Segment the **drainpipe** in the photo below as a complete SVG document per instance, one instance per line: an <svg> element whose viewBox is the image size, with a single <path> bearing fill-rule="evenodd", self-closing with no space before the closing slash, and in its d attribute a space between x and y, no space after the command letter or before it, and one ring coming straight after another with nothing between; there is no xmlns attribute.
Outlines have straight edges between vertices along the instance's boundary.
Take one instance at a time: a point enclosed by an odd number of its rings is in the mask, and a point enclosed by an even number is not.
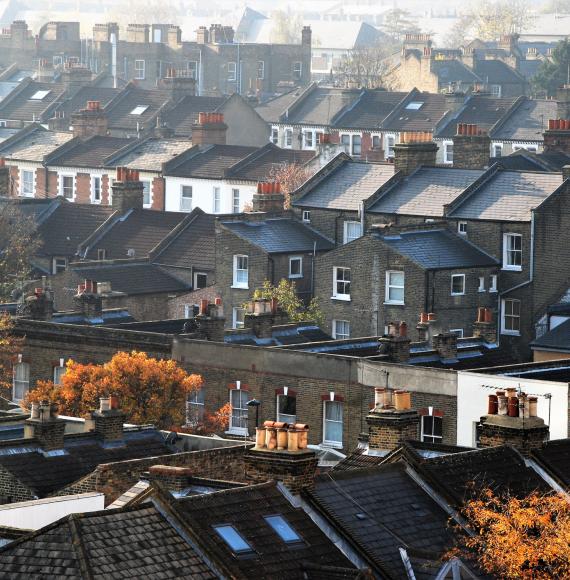
<svg viewBox="0 0 570 580"><path fill-rule="evenodd" d="M315 268L316 250L316 241L314 241L313 251L311 263L311 280L310 295L312 299L314 296L314 272Z"/></svg>
<svg viewBox="0 0 570 580"><path fill-rule="evenodd" d="M48 169L46 165L44 159L42 162L42 166L44 169L44 192L45 198L49 198L49 178Z"/></svg>

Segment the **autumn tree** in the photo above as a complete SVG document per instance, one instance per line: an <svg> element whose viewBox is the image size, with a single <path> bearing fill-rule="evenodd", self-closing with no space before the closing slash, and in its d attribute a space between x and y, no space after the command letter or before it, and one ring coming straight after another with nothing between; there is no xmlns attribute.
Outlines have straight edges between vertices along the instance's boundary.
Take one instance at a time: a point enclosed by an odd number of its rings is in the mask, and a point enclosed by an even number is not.
<svg viewBox="0 0 570 580"><path fill-rule="evenodd" d="M311 176L311 172L306 168L297 163L283 163L272 167L267 177L268 181L278 182L285 198L284 205L285 209L291 208L291 194L307 180Z"/></svg>
<svg viewBox="0 0 570 580"><path fill-rule="evenodd" d="M510 495L495 495L491 489L484 489L473 499L467 502L461 513L474 534L470 535L460 534L461 548L453 555L463 555L468 559L475 559L484 572L494 577L505 579L551 580L570 577L570 502L561 494L543 494L535 492L521 499Z"/></svg>
<svg viewBox="0 0 570 580"><path fill-rule="evenodd" d="M8 314L0 313L0 395L11 400L11 396L13 373L13 365L17 355L21 350L23 339L15 335L13 321Z"/></svg>
<svg viewBox="0 0 570 580"><path fill-rule="evenodd" d="M570 82L570 42L566 39L559 42L552 52L551 58L541 63L532 81L534 88L538 91L544 91L549 96L555 96L557 88Z"/></svg>
<svg viewBox="0 0 570 580"><path fill-rule="evenodd" d="M66 371L61 380L61 384L57 385L50 381L38 382L36 388L30 391L24 403L26 407L32 402L47 400L58 403L60 413L75 416L82 416L99 407L99 398L110 394L118 396L122 410L126 413L128 421L139 424L144 423L151 423L161 428L168 428L184 424L186 419L186 402L189 394L202 386L202 379L199 375L189 374L172 360L161 360L149 357L146 353L134 351L130 353L118 352L109 362L99 365L78 363L71 360L67 362Z"/></svg>
<svg viewBox="0 0 570 580"><path fill-rule="evenodd" d="M320 327L324 322L324 315L320 309L317 298L312 298L306 306L297 294L295 282L281 279L277 286L272 285L268 280L264 281L262 288L256 289L252 297L255 300L264 299L269 300L276 298L280 307L287 315L292 322L313 321Z"/></svg>

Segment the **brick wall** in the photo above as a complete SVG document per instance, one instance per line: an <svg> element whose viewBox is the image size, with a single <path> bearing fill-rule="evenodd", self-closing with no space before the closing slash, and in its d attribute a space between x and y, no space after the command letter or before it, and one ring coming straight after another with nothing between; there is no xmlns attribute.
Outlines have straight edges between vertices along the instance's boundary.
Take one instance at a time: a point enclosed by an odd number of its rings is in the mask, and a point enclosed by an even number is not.
<svg viewBox="0 0 570 580"><path fill-rule="evenodd" d="M0 467L0 504L6 504L37 499L37 496L11 473L2 467Z"/></svg>

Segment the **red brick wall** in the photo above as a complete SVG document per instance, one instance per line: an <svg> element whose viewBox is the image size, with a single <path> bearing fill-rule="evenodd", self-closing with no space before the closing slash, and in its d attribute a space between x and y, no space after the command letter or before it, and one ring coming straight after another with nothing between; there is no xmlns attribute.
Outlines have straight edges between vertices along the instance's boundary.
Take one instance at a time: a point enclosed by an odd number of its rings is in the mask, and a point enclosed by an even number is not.
<svg viewBox="0 0 570 580"><path fill-rule="evenodd" d="M75 185L76 189L75 196L75 203L82 203L86 204L91 203L91 178L90 174L84 173L78 173L76 176Z"/></svg>
<svg viewBox="0 0 570 580"><path fill-rule="evenodd" d="M165 185L164 178L160 177L155 177L152 182L152 205L151 209L157 210L164 211L165 205Z"/></svg>

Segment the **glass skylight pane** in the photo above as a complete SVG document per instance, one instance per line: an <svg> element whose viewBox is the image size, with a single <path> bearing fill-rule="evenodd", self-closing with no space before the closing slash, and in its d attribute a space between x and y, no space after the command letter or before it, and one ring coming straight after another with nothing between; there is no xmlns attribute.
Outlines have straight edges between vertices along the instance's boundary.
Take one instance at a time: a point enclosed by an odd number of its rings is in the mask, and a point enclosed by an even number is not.
<svg viewBox="0 0 570 580"><path fill-rule="evenodd" d="M139 105L132 110L130 114L133 115L140 115L144 113L148 108L148 106Z"/></svg>
<svg viewBox="0 0 570 580"><path fill-rule="evenodd" d="M302 540L301 538L282 516L276 515L278 516L268 516L264 518L267 522L281 538L284 542L289 543L294 542L298 542Z"/></svg>
<svg viewBox="0 0 570 580"><path fill-rule="evenodd" d="M233 526L229 525L221 526L214 527L215 530L220 536L229 546L236 553L249 551L253 551L251 547Z"/></svg>
<svg viewBox="0 0 570 580"><path fill-rule="evenodd" d="M423 104L423 102L411 102L407 104L405 108L409 110L419 110Z"/></svg>
<svg viewBox="0 0 570 580"><path fill-rule="evenodd" d="M36 92L29 98L32 100L42 100L52 91L46 90L41 90Z"/></svg>

